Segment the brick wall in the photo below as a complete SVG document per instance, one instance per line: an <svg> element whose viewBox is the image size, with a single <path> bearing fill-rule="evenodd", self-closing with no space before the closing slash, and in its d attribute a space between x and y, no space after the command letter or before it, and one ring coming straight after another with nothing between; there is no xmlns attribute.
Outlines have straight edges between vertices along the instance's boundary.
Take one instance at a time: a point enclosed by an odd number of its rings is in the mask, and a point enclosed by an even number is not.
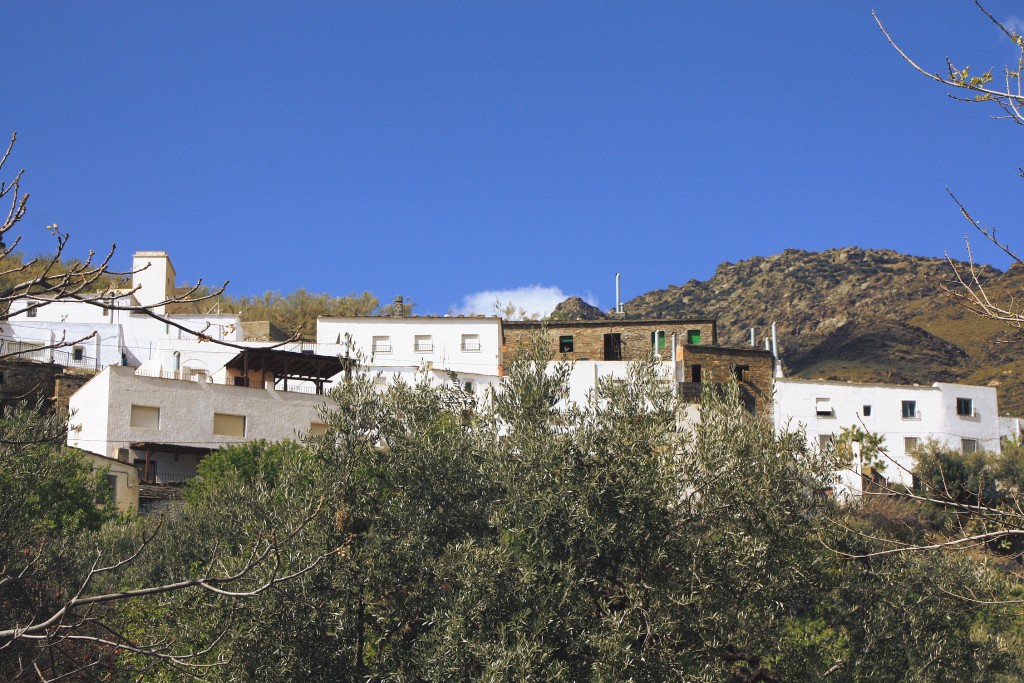
<svg viewBox="0 0 1024 683"><path fill-rule="evenodd" d="M549 321L545 326L538 322L503 322L503 355L506 360L529 348L532 337L546 328L546 342L548 350L554 359L577 360L614 360L635 361L649 358L653 350L652 333L664 332L664 347L658 351L664 360L671 359L671 334L676 333L679 348L685 347L693 332L699 333L700 345L712 345L718 343L715 321L706 319L690 320L649 320ZM618 335L621 358L606 357L606 335Z"/></svg>

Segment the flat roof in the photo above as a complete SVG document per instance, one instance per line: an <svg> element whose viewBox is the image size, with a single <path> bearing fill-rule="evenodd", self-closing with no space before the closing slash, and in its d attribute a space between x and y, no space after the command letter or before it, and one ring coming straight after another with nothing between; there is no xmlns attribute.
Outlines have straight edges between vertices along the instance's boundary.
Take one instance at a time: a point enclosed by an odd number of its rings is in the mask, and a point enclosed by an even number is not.
<svg viewBox="0 0 1024 683"><path fill-rule="evenodd" d="M935 382L931 384L895 384L879 382L859 382L839 380L810 379L785 377L787 378L776 378L776 382L800 384L814 384L847 387L858 387L881 388L908 390L930 390L939 389L941 385L959 386L972 388L995 389L984 385L973 385L950 383Z"/></svg>
<svg viewBox="0 0 1024 683"><path fill-rule="evenodd" d="M609 318L594 320L546 320L506 321L502 324L512 327L539 327L586 326L628 326L651 325L694 324L717 324L717 318L663 318L621 319Z"/></svg>
<svg viewBox="0 0 1024 683"><path fill-rule="evenodd" d="M497 316L480 315L472 316L454 316L408 315L404 316L378 315L338 316L330 316L322 315L317 318L319 320L332 320L343 321L347 320L356 321L432 321L501 321L502 319Z"/></svg>

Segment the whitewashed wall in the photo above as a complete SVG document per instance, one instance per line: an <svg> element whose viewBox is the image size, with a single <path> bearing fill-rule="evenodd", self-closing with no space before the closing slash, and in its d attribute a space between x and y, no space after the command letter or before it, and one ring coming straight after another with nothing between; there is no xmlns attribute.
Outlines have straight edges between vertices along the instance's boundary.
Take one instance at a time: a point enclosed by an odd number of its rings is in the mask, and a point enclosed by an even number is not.
<svg viewBox="0 0 1024 683"><path fill-rule="evenodd" d="M119 448L128 448L132 443L148 442L212 448L259 439L275 441L296 437L318 422L317 407L329 401L326 396L169 379L152 378L136 375L133 367L110 366L87 383L71 398L68 444L99 455L115 458ZM246 416L246 429L244 438L213 434L214 413ZM159 427L154 429L131 426L131 405L159 407ZM194 463L181 462L181 474L194 474ZM161 463L162 472L176 472L173 463Z"/></svg>
<svg viewBox="0 0 1024 683"><path fill-rule="evenodd" d="M455 317L367 317L325 318L317 320L317 353L325 355L344 354L346 334L350 336L357 349L365 353L371 366L390 367L415 367L428 366L475 374L496 376L501 362L501 324L499 318ZM476 339L479 350L465 349L463 343L464 339ZM378 351L374 352L374 338L381 342L386 340L386 344L378 343ZM391 350L380 350L384 345ZM420 343L417 351L417 337Z"/></svg>
<svg viewBox="0 0 1024 683"><path fill-rule="evenodd" d="M886 385L789 379L777 379L775 383L775 420L777 430L794 430L802 424L806 429L808 441L812 447L818 447L822 436L837 436L844 428L856 425L867 431L885 436L884 447L894 461L885 468L884 475L890 480L910 485L912 478L908 471L914 467L914 459L908 454L905 439L910 438L923 442L932 437L952 449L961 450L963 438L977 440L979 448L999 453L999 423L996 389L989 387L942 383L925 386ZM967 416L957 415L957 398L971 398L975 414ZM902 401L916 401L917 417L903 418ZM831 415L818 415L818 407L826 399L833 410ZM865 406L870 406L870 415L865 415Z"/></svg>

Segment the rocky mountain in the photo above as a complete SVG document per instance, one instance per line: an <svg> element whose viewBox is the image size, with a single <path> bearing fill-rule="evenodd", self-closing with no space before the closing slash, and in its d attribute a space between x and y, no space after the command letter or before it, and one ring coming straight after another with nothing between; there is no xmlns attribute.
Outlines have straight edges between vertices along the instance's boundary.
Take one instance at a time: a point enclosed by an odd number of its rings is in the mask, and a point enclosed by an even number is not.
<svg viewBox="0 0 1024 683"><path fill-rule="evenodd" d="M606 318L606 314L598 308L578 297L572 296L557 305L549 317L553 320L565 321L582 320L598 320Z"/></svg>
<svg viewBox="0 0 1024 683"><path fill-rule="evenodd" d="M777 322L780 352L789 373L796 377L925 384L940 380L997 386L1001 413L1024 416L1024 337L998 322L982 319L967 311L941 291L941 284L953 284L953 270L945 259L911 256L888 250L865 250L854 247L818 252L791 249L777 255L721 264L709 281L694 280L644 294L624 304L628 317L716 317L719 322L719 341L728 345L748 344L752 326L760 343ZM989 266L976 266L977 276L994 299L1007 301L1024 290L1024 268L1016 267L1004 272Z"/></svg>

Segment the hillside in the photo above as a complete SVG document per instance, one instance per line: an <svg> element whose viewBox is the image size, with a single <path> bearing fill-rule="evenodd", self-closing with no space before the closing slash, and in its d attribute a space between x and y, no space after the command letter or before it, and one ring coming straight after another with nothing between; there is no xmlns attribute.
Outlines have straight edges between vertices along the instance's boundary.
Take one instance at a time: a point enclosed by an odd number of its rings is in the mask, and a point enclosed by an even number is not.
<svg viewBox="0 0 1024 683"><path fill-rule="evenodd" d="M948 282L953 274L945 259L910 256L887 250L864 250L852 247L816 253L791 249L777 255L721 264L712 278L649 292L624 304L629 317L718 317L720 343L733 345L749 343L749 328L756 327L759 340L768 333L771 323L777 321L780 351L790 375L800 377L925 384L935 381L958 381L998 387L1001 413L1024 416L1024 359L1020 337L1000 323L975 317L941 292L935 282ZM1003 300L1024 291L1024 268L1013 268L1006 272L984 265L978 273L990 294Z"/></svg>

